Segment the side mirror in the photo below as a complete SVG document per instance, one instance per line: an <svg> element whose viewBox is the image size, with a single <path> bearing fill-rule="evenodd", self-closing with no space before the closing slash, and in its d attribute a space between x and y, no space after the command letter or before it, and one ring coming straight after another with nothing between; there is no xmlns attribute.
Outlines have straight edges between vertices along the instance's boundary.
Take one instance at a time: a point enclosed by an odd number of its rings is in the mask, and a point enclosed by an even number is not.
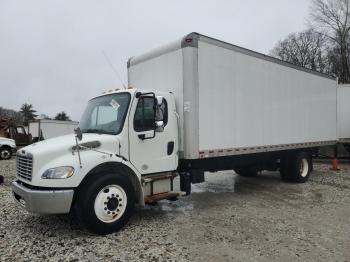
<svg viewBox="0 0 350 262"><path fill-rule="evenodd" d="M164 122L162 121L155 121L155 127L156 125L155 130L157 132L163 132L164 130Z"/></svg>
<svg viewBox="0 0 350 262"><path fill-rule="evenodd" d="M82 139L82 132L80 128L81 127L76 127L78 128L74 129L74 131L76 135L76 136L80 142Z"/></svg>

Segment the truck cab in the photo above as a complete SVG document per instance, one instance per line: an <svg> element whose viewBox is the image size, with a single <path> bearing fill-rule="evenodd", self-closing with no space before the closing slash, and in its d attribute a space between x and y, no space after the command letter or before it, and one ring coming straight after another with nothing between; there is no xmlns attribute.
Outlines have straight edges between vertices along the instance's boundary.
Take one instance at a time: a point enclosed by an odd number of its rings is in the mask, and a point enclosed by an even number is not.
<svg viewBox="0 0 350 262"><path fill-rule="evenodd" d="M32 140L32 136L26 132L25 127L21 125L17 125L15 121L12 119L1 118L0 121L0 137L9 138L9 139L13 139L18 147L22 147L31 144Z"/></svg>
<svg viewBox="0 0 350 262"><path fill-rule="evenodd" d="M103 234L112 232L123 226L128 220L136 204L142 206L147 202L152 202L162 199L174 199L180 194L179 183L176 173L178 165L178 133L176 108L174 94L161 92L157 93L133 89L107 92L90 100L82 116L77 134L64 136L32 144L19 150L17 154L17 180L13 182L13 192L15 198L28 212L50 214L70 213L73 209L89 229L96 233Z"/></svg>
<svg viewBox="0 0 350 262"><path fill-rule="evenodd" d="M13 134L12 136L18 146L26 146L30 144L31 144L32 140L32 136L26 132L25 127L23 126L15 126L17 127L13 127Z"/></svg>

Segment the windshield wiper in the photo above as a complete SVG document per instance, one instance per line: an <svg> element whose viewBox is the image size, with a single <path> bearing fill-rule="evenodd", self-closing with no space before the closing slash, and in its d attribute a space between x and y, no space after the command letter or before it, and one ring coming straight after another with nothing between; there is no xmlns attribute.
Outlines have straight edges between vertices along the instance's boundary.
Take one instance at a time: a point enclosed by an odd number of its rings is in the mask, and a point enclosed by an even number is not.
<svg viewBox="0 0 350 262"><path fill-rule="evenodd" d="M86 129L81 132L83 133L100 133L98 134L102 133L102 130L98 129Z"/></svg>
<svg viewBox="0 0 350 262"><path fill-rule="evenodd" d="M81 133L90 133L105 134L112 134L112 135L115 133L107 131L100 129L85 129L81 131L83 132Z"/></svg>

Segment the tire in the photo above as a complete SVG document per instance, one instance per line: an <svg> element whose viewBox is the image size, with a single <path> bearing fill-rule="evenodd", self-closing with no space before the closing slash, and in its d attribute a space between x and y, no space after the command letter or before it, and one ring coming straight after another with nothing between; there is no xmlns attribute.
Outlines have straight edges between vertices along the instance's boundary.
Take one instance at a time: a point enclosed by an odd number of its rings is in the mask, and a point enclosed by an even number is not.
<svg viewBox="0 0 350 262"><path fill-rule="evenodd" d="M93 176L85 182L79 190L75 207L78 218L81 220L88 230L99 235L106 235L117 231L127 224L133 212L135 203L135 193L131 182L124 176L117 174L102 174L100 173Z"/></svg>
<svg viewBox="0 0 350 262"><path fill-rule="evenodd" d="M4 160L8 160L11 159L12 155L12 150L11 148L7 146L4 146L0 148L0 159Z"/></svg>
<svg viewBox="0 0 350 262"><path fill-rule="evenodd" d="M311 172L312 172L313 168L313 164L311 156L306 152L300 152L292 154L291 154L282 158L281 161L280 172L281 176L284 181L299 183L305 183L309 178Z"/></svg>
<svg viewBox="0 0 350 262"><path fill-rule="evenodd" d="M235 173L236 173L240 176L247 177L254 177L258 175L258 170L254 167L244 167L242 168L238 168L234 169Z"/></svg>
<svg viewBox="0 0 350 262"><path fill-rule="evenodd" d="M350 154L350 144L344 144L344 147L348 154Z"/></svg>
<svg viewBox="0 0 350 262"><path fill-rule="evenodd" d="M285 178L287 178L289 170L289 157L287 156L283 156L280 160L280 174L283 180L288 180Z"/></svg>

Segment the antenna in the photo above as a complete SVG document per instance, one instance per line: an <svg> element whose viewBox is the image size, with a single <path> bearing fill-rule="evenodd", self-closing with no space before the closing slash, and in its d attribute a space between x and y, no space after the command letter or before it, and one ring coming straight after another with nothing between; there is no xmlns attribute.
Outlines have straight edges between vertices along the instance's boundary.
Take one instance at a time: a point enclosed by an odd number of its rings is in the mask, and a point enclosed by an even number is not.
<svg viewBox="0 0 350 262"><path fill-rule="evenodd" d="M122 81L120 76L118 72L109 58L103 50L102 51L102 52L107 62L110 66L112 70L113 70L121 84L123 85L124 89L128 89L127 88L123 81Z"/></svg>

